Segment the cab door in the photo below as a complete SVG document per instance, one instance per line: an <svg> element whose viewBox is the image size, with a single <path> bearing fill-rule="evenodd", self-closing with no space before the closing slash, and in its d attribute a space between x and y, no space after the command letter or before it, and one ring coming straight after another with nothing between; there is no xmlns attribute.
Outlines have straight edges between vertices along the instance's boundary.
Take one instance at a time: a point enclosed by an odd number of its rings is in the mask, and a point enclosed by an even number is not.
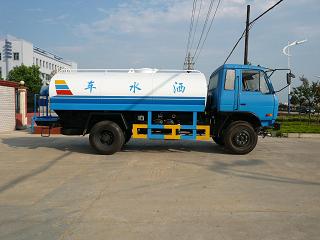
<svg viewBox="0 0 320 240"><path fill-rule="evenodd" d="M244 112L250 112L254 114L259 117L261 121L265 121L272 120L274 111L274 97L268 82L266 74L261 70L248 70L244 69L240 71L240 78L238 92L239 90L238 99L238 107L239 111Z"/></svg>
<svg viewBox="0 0 320 240"><path fill-rule="evenodd" d="M237 88L238 90L238 81L236 81L238 74L238 70L236 69L225 69L222 77L221 86L221 96L220 107L220 111L227 112L232 112L238 110L238 102L237 97L238 93Z"/></svg>

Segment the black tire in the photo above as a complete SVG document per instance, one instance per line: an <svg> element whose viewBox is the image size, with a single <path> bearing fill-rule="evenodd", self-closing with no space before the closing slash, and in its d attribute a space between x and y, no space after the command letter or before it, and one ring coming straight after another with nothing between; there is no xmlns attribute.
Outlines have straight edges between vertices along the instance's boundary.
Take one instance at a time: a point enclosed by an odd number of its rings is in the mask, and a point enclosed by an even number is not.
<svg viewBox="0 0 320 240"><path fill-rule="evenodd" d="M89 140L91 145L98 153L106 155L110 155L120 150L121 150L121 148L124 143L124 135L122 129L115 123L111 121L101 121L94 125L90 132Z"/></svg>
<svg viewBox="0 0 320 240"><path fill-rule="evenodd" d="M225 145L223 136L217 137L216 136L212 137L212 138L216 144L221 145L219 146L224 146Z"/></svg>
<svg viewBox="0 0 320 240"><path fill-rule="evenodd" d="M257 133L255 131L250 123L243 121L237 121L233 123L226 129L226 130L224 138L225 146L231 153L236 154L246 154L252 151L255 147L257 143L258 137Z"/></svg>

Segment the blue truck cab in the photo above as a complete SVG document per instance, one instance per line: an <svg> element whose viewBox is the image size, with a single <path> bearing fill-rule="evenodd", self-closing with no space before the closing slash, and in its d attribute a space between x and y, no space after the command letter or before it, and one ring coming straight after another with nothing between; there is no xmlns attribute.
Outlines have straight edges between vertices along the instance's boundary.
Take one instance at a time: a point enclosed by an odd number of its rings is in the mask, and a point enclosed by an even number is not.
<svg viewBox="0 0 320 240"><path fill-rule="evenodd" d="M224 64L211 74L208 85L208 93L206 110L212 115L214 123L212 125L213 133L213 137L216 142L221 145L225 144L225 138L230 126L238 125L236 122L243 124L249 124L257 134L264 131L265 129L274 127L279 128L280 126L276 124L276 120L278 113L278 100L269 77L267 73L269 69L259 66L232 64ZM248 139L246 130L242 135L244 139Z"/></svg>
<svg viewBox="0 0 320 240"><path fill-rule="evenodd" d="M271 82L267 75L265 67L246 65L226 64L216 70L210 77L208 88L208 100L210 103L209 109L222 113L243 114L247 114L256 119L259 120L262 127L269 127L274 125L278 112L278 98L275 93Z"/></svg>

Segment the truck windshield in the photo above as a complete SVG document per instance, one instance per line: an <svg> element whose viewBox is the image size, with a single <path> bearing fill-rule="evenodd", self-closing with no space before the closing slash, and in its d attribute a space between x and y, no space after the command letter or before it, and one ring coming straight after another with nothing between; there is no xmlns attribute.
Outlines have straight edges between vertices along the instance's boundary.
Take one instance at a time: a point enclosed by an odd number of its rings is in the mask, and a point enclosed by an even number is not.
<svg viewBox="0 0 320 240"><path fill-rule="evenodd" d="M242 75L242 87L243 91L247 91L260 92L265 93L265 94L270 92L268 85L266 81L265 75L262 71L256 70L243 70Z"/></svg>

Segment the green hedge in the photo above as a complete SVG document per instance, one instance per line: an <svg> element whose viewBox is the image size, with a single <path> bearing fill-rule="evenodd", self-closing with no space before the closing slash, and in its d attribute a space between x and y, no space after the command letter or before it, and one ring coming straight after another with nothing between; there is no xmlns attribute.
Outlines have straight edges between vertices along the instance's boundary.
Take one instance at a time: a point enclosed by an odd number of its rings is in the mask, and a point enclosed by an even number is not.
<svg viewBox="0 0 320 240"><path fill-rule="evenodd" d="M320 125L319 116L317 115L312 115L310 121L308 115L291 115L289 116L279 116L277 120L277 122L281 122L281 128L277 133L277 135L281 135L283 133L320 133Z"/></svg>
<svg viewBox="0 0 320 240"><path fill-rule="evenodd" d="M305 114L303 115L298 115L282 116L278 116L277 121L280 122L303 122L312 123L320 124L320 116L318 115L311 115L311 116L310 120L307 114L306 116Z"/></svg>

